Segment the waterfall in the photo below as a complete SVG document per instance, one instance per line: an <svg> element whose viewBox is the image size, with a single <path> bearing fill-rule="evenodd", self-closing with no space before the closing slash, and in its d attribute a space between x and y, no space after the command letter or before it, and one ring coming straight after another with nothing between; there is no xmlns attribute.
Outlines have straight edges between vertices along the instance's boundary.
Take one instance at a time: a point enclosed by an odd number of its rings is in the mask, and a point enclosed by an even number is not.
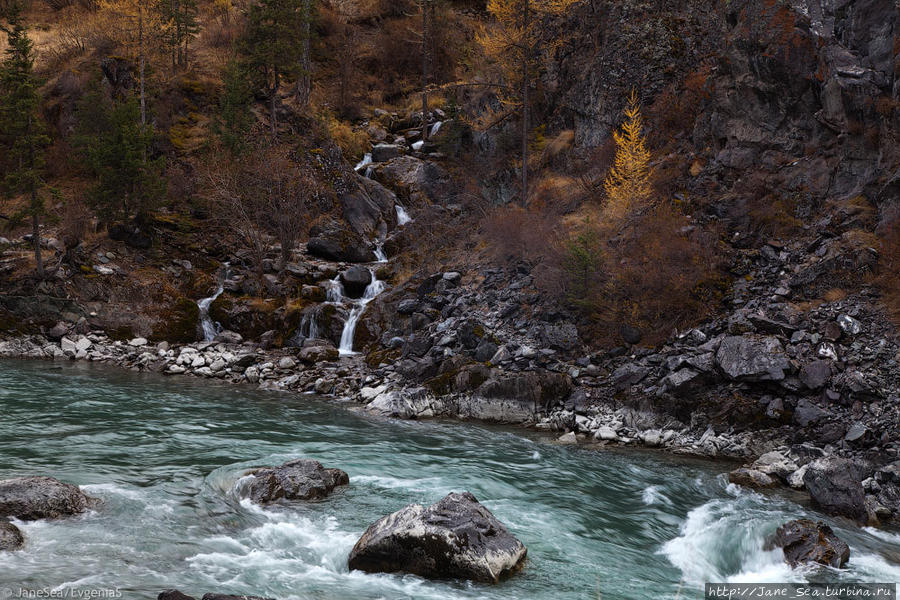
<svg viewBox="0 0 900 600"><path fill-rule="evenodd" d="M362 298L355 302L342 331L339 351L341 356L353 355L353 341L357 324L367 305L385 289L385 283L377 279L374 270L370 269L372 277L372 281L367 287Z"/></svg>
<svg viewBox="0 0 900 600"><path fill-rule="evenodd" d="M432 137L436 135L439 131L442 125L442 121L436 121L432 126L428 137Z"/></svg>
<svg viewBox="0 0 900 600"><path fill-rule="evenodd" d="M419 141L412 144L412 149L415 151L419 151L424 147L425 143L424 141Z"/></svg>
<svg viewBox="0 0 900 600"><path fill-rule="evenodd" d="M229 263L225 262L223 269L223 276L214 294L210 297L199 300L198 303L200 320L204 341L213 341L217 335L221 332L221 327L218 323L214 323L209 315L209 309L211 305L224 291L224 281L229 277Z"/></svg>
<svg viewBox="0 0 900 600"><path fill-rule="evenodd" d="M372 159L372 153L366 153L361 161L355 166L354 170L358 172L372 164L373 160Z"/></svg>
<svg viewBox="0 0 900 600"><path fill-rule="evenodd" d="M379 242L376 246L374 253L378 263L387 263L388 259L383 247L383 242Z"/></svg>
<svg viewBox="0 0 900 600"><path fill-rule="evenodd" d="M407 212L404 207L397 203L395 206L397 217L398 226L404 225L412 221L412 219Z"/></svg>
<svg viewBox="0 0 900 600"><path fill-rule="evenodd" d="M340 280L340 275L339 275L329 282L326 292L326 301L332 303L341 303L344 298L344 287Z"/></svg>

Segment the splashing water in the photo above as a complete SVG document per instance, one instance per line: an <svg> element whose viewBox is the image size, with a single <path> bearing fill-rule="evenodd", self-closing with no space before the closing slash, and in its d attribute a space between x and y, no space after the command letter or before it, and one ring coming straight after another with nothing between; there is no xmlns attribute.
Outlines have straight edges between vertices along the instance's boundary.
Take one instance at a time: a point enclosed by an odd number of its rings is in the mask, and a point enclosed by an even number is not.
<svg viewBox="0 0 900 600"><path fill-rule="evenodd" d="M402 226L412 221L412 219L404 207L396 203L395 207L397 216L397 220L398 226Z"/></svg>
<svg viewBox="0 0 900 600"><path fill-rule="evenodd" d="M356 328L360 318L365 310L366 306L385 290L385 283L378 280L374 270L370 269L371 277L371 282L365 290L362 298L355 302L346 321L342 332L339 350L340 355L345 356L354 355L353 344Z"/></svg>
<svg viewBox="0 0 900 600"><path fill-rule="evenodd" d="M199 310L199 315L202 333L205 341L213 341L218 334L221 333L221 326L217 323L213 322L209 314L210 305L224 292L224 281L228 279L229 273L229 263L225 262L223 268L223 275L214 294L207 298L202 299L197 302Z"/></svg>

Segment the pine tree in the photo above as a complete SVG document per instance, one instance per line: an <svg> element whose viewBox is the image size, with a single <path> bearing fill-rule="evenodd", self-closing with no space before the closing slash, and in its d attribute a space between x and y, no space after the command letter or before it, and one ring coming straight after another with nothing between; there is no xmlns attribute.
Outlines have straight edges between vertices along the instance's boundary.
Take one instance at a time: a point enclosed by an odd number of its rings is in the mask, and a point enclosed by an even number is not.
<svg viewBox="0 0 900 600"><path fill-rule="evenodd" d="M619 220L648 201L652 195L650 153L647 149L640 106L636 93L633 89L624 112L626 121L620 130L613 133L617 149L615 161L608 174L604 184L607 197L606 214L612 220Z"/></svg>
<svg viewBox="0 0 900 600"><path fill-rule="evenodd" d="M270 124L272 136L277 134L277 97L284 79L303 74L302 62L303 58L303 36L297 36L296 32L304 30L305 24L311 16L304 11L303 0L260 0L250 6L246 33L242 40L240 47L249 71L252 75L254 83L265 90L270 110Z"/></svg>
<svg viewBox="0 0 900 600"><path fill-rule="evenodd" d="M197 18L198 8L196 0L160 0L158 10L165 24L166 32L165 39L171 54L172 68L173 72L179 67L188 68L190 42L198 33L200 29Z"/></svg>
<svg viewBox="0 0 900 600"><path fill-rule="evenodd" d="M487 9L497 22L497 26L481 35L479 39L487 54L503 67L508 89L518 90L518 99L514 94L508 94L521 112L521 144L522 150L521 183L522 205L527 205L529 180L528 175L530 92L540 60L541 53L549 51L561 42L561 38L551 38L540 28L547 18L563 13L579 0L488 0Z"/></svg>
<svg viewBox="0 0 900 600"><path fill-rule="evenodd" d="M236 156L242 153L246 144L246 136L249 131L253 121L252 114L250 110L253 98L252 91L245 71L237 60L233 59L227 63L223 73L223 79L224 87L219 102L219 109L215 124L215 130L221 141L232 154Z"/></svg>
<svg viewBox="0 0 900 600"><path fill-rule="evenodd" d="M164 158L150 159L153 137L152 126L141 124L139 103L133 98L119 102L110 101L98 88L87 93L78 106L80 127L75 140L84 163L97 181L88 199L106 224L127 222L133 220L140 225L146 222L165 192L165 182L163 178Z"/></svg>
<svg viewBox="0 0 900 600"><path fill-rule="evenodd" d="M30 218L32 227L32 240L38 277L45 276L40 244L40 218L44 213L44 206L40 191L44 184L42 174L45 165L44 148L51 142L38 115L40 100L38 89L39 83L34 73L34 55L33 44L28 36L19 4L14 2L6 12L7 25L0 28L7 35L8 45L5 58L0 65L0 146L4 155L0 161L6 163L6 173L2 180L3 187L9 195L28 194L29 202L23 213Z"/></svg>

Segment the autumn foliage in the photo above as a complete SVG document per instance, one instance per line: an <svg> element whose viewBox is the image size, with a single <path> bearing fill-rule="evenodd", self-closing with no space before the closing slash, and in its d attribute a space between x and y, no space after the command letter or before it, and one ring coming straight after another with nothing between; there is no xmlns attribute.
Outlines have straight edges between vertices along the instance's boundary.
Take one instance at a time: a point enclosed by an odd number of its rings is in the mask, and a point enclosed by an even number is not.
<svg viewBox="0 0 900 600"><path fill-rule="evenodd" d="M605 215L609 220L618 221L627 215L635 208L643 205L650 200L652 192L652 170L650 166L650 153L647 147L642 116L636 93L632 91L624 112L626 119L620 130L613 133L617 149L614 164L610 169L604 184L607 199L605 211Z"/></svg>

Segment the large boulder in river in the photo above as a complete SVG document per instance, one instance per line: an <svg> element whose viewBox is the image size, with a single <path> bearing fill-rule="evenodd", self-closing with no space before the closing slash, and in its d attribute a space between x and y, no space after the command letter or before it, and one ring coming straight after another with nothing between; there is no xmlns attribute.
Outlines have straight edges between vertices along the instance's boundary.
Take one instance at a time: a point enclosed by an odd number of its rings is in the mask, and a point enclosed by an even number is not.
<svg viewBox="0 0 900 600"><path fill-rule="evenodd" d="M360 265L354 265L339 275L342 284L343 284L346 295L351 298L361 298L372 280L372 272L367 268Z"/></svg>
<svg viewBox="0 0 900 600"><path fill-rule="evenodd" d="M829 514L849 517L860 523L868 522L868 514L865 501L865 494L861 482L862 478L859 467L851 460L833 457L827 457L815 460L808 464L806 472L803 477L803 482L809 492L814 505Z"/></svg>
<svg viewBox="0 0 900 600"><path fill-rule="evenodd" d="M24 520L32 520L58 517L79 514L95 504L97 500L87 496L76 486L64 483L49 477L23 477L0 481L0 517L13 517Z"/></svg>
<svg viewBox="0 0 900 600"><path fill-rule="evenodd" d="M849 559L850 551L849 546L837 537L829 526L820 521L817 523L807 519L801 519L788 522L777 530L774 539L775 545L783 549L785 560L793 567L806 563L816 563L837 568L843 567Z"/></svg>
<svg viewBox="0 0 900 600"><path fill-rule="evenodd" d="M246 474L254 476L246 483L245 490L253 502L263 504L284 500L312 500L324 498L333 491L336 486L349 484L349 477L344 471L337 469L325 468L318 461L307 459L297 459L286 463L278 467L269 467L252 470Z"/></svg>
<svg viewBox="0 0 900 600"><path fill-rule="evenodd" d="M722 340L716 355L716 362L720 369L731 379L745 381L782 381L785 377L785 372L790 370L791 365L779 340L775 337L741 336L730 336Z"/></svg>
<svg viewBox="0 0 900 600"><path fill-rule="evenodd" d="M15 525L4 520L0 520L0 551L11 551L20 549L24 544L24 538L21 532Z"/></svg>
<svg viewBox="0 0 900 600"><path fill-rule="evenodd" d="M486 582L496 582L518 569L524 561L527 550L470 492L450 494L437 503L429 507L413 504L381 519L369 527L351 551L348 562L350 568L370 572L406 572L429 578L458 578Z"/></svg>

